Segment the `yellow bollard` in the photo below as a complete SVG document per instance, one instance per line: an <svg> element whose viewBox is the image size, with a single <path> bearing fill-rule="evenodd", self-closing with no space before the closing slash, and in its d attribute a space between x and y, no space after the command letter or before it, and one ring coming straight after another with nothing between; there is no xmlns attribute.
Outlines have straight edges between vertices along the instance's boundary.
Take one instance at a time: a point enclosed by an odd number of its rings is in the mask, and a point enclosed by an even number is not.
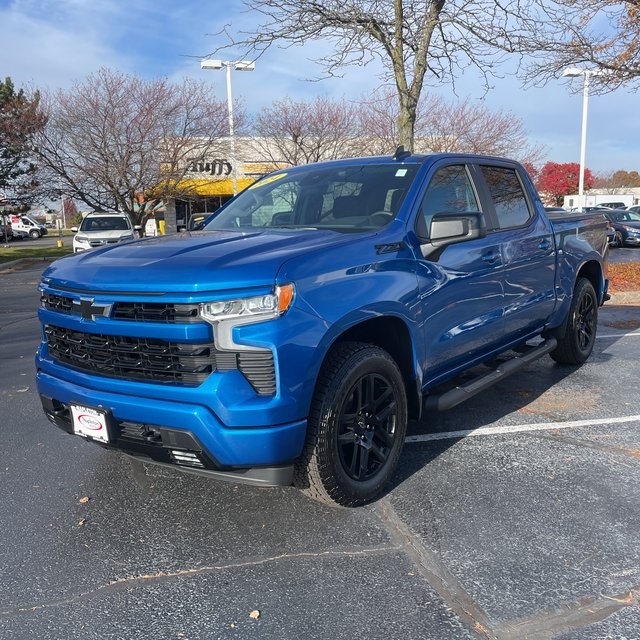
<svg viewBox="0 0 640 640"><path fill-rule="evenodd" d="M57 246L58 248L62 248L64 245L64 241L62 239L58 239L60 240L57 240Z"/></svg>

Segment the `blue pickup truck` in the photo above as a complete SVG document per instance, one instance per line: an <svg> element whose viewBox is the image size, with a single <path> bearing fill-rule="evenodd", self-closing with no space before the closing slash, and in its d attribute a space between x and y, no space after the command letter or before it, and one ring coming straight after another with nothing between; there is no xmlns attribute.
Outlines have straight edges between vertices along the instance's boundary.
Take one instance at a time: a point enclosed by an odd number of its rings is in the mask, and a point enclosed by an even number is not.
<svg viewBox="0 0 640 640"><path fill-rule="evenodd" d="M294 485L322 502L356 507L380 494L398 462L408 422L425 412L450 408L547 353L558 363L579 365L589 357L595 341L598 307L608 298L606 221L599 215L548 217L528 175L517 162L492 157L454 154L410 155L400 148L394 156L344 160L285 169L262 178L210 217L199 231L124 243L60 259L44 271L40 285L42 338L36 358L38 387L46 417L63 430L147 461L257 485ZM469 370L482 372L469 379Z"/></svg>

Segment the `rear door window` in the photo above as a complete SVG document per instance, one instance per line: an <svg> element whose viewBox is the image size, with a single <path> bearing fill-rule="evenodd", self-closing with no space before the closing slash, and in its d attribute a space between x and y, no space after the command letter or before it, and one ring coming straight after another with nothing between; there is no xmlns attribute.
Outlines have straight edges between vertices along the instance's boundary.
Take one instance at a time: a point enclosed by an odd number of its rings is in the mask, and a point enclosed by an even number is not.
<svg viewBox="0 0 640 640"><path fill-rule="evenodd" d="M482 165L480 169L485 179L494 207L499 228L504 229L522 226L528 223L532 216L528 201L519 178L515 169L507 167L487 166Z"/></svg>

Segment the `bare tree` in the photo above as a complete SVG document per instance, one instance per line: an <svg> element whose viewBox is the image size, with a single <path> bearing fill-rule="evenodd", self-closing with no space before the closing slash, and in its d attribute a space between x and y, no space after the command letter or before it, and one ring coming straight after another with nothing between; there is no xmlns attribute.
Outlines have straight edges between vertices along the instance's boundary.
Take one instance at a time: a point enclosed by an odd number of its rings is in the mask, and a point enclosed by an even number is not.
<svg viewBox="0 0 640 640"><path fill-rule="evenodd" d="M395 86L398 104L398 142L408 149L414 148L414 128L420 96L426 82L454 82L456 74L474 67L481 75L487 87L501 60L507 53L523 53L531 51L532 44L548 40L555 27L548 19L547 8L551 0L386 0L242 0L248 11L263 17L261 24L252 32L231 33L228 27L223 30L231 43L217 50L244 48L247 56L258 56L275 43L285 47L304 44L311 39L322 39L329 49L327 55L319 60L328 76L336 74L346 65L365 65L374 59L381 61L387 79Z"/></svg>
<svg viewBox="0 0 640 640"><path fill-rule="evenodd" d="M48 124L38 137L36 147L42 164L49 172L52 184L56 184L65 195L76 199L95 209L116 209L126 212L137 222L145 215L145 208L166 197L183 195L192 182L183 180L195 164L207 161L220 150L221 138L227 131L227 105L215 99L207 85L186 79L180 84L172 84L165 80L148 81L106 69L102 69L68 91L60 91L47 97Z"/></svg>
<svg viewBox="0 0 640 640"><path fill-rule="evenodd" d="M359 154L364 155L388 155L394 152L398 139L398 118L399 106L392 90L388 87L377 90L373 94L361 97L354 109L358 122L358 127L361 133ZM419 102L416 112L416 118L419 119L420 107Z"/></svg>
<svg viewBox="0 0 640 640"><path fill-rule="evenodd" d="M432 151L448 151L514 157L522 162L535 165L543 158L544 148L539 145L531 144L522 119L512 113L499 110L492 110L483 103L475 103L469 100L451 102L437 96L426 96L423 106L417 134L421 145Z"/></svg>
<svg viewBox="0 0 640 640"><path fill-rule="evenodd" d="M257 136L254 141L262 156L275 163L283 163L295 165L346 157L354 153L357 130L350 105L343 100L338 101L323 97L307 101L294 101L289 98L272 102L272 106L262 110L256 120L254 129Z"/></svg>
<svg viewBox="0 0 640 640"><path fill-rule="evenodd" d="M640 2L636 0L555 0L553 9L550 5L553 20L559 29L554 32L556 37L546 37L531 44L543 55L537 63L530 66L528 77L531 83L542 84L557 76L564 68L578 64L604 71L603 75L592 76L592 91L608 91L625 84L636 88L640 86Z"/></svg>
<svg viewBox="0 0 640 640"><path fill-rule="evenodd" d="M492 110L483 103L474 103L469 100L459 101L449 101L439 96L424 94L416 111L415 150L422 152L450 152L473 153L513 157L527 164L537 165L544 155L544 148L530 143L523 121L512 113ZM363 97L357 110L366 153L387 154L392 151L398 109L389 91L380 91L371 99Z"/></svg>

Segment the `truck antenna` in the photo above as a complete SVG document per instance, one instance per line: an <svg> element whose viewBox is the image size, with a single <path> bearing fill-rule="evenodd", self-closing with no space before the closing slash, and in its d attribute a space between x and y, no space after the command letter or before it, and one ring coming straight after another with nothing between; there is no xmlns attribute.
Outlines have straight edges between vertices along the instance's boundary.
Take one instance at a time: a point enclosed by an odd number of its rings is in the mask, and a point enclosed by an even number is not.
<svg viewBox="0 0 640 640"><path fill-rule="evenodd" d="M395 160L399 160L409 156L410 152L406 151L404 147L404 145L399 145L396 150L393 156L394 161Z"/></svg>

